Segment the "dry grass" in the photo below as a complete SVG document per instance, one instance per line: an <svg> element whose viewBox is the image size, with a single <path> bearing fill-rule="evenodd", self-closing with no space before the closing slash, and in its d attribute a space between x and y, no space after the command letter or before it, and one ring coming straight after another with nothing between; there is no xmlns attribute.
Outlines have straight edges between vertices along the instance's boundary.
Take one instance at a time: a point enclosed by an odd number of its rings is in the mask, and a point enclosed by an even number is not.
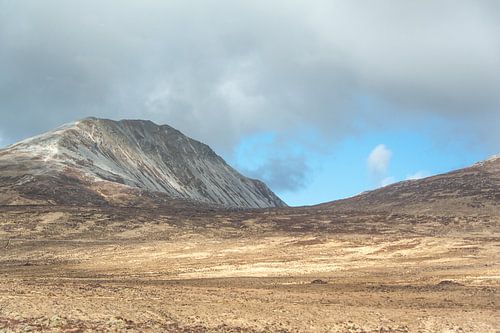
<svg viewBox="0 0 500 333"><path fill-rule="evenodd" d="M496 332L499 327L497 297L500 285L498 220L493 217L464 216L452 218L379 214L337 215L328 212L291 210L247 212L154 212L40 207L4 209L0 218L0 331L73 331L270 332ZM315 279L325 280L328 284L310 284Z"/></svg>

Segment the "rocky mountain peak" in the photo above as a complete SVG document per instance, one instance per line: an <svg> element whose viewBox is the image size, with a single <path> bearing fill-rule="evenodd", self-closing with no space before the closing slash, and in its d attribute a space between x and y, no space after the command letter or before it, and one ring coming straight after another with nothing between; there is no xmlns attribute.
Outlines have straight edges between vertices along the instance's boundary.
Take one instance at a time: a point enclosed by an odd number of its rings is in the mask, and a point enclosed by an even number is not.
<svg viewBox="0 0 500 333"><path fill-rule="evenodd" d="M173 198L184 199L230 207L253 208L284 206L283 202L262 182L246 178L231 167L207 145L186 136L179 131L167 125L159 125L147 120L122 120L118 121L94 118L85 119L64 125L52 131L22 141L8 147L0 152L0 167L14 176L16 165L24 164L25 174L52 177L70 174L89 183L110 182L142 190L163 193Z"/></svg>

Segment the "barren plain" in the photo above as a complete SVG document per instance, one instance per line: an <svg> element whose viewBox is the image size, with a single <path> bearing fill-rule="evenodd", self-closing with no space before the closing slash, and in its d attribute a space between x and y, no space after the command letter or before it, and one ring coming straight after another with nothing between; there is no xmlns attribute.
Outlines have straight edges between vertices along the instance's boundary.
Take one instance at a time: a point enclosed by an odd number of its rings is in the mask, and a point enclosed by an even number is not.
<svg viewBox="0 0 500 333"><path fill-rule="evenodd" d="M2 206L0 214L0 331L87 332L93 331L166 332L499 332L498 306L500 229L498 217L486 215L453 216L344 212L321 207L289 208L243 211L221 211L209 209L149 209L55 206Z"/></svg>

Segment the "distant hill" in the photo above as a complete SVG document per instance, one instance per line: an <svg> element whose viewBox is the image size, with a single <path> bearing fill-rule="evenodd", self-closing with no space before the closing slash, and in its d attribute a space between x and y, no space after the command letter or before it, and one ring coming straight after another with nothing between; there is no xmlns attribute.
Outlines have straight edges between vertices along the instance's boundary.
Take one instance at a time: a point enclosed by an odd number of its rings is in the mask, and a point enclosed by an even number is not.
<svg viewBox="0 0 500 333"><path fill-rule="evenodd" d="M477 163L469 167L422 179L404 181L387 186L349 198L326 203L316 206L322 208L329 208L337 210L382 211L428 214L454 214L463 213L500 215L500 157L495 156L485 161Z"/></svg>

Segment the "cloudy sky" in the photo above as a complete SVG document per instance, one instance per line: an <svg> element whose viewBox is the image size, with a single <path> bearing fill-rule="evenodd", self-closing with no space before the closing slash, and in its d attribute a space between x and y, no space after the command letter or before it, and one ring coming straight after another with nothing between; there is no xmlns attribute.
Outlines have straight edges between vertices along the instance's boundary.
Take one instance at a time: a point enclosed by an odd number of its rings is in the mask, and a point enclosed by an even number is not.
<svg viewBox="0 0 500 333"><path fill-rule="evenodd" d="M466 165L500 152L500 1L492 0L303 0L250 1L226 0L140 0L0 0L0 147L80 118L94 116L114 119L139 118L170 124L192 137L208 143L234 166L247 175L263 179L290 204L309 204L343 197L400 180L419 178Z"/></svg>

